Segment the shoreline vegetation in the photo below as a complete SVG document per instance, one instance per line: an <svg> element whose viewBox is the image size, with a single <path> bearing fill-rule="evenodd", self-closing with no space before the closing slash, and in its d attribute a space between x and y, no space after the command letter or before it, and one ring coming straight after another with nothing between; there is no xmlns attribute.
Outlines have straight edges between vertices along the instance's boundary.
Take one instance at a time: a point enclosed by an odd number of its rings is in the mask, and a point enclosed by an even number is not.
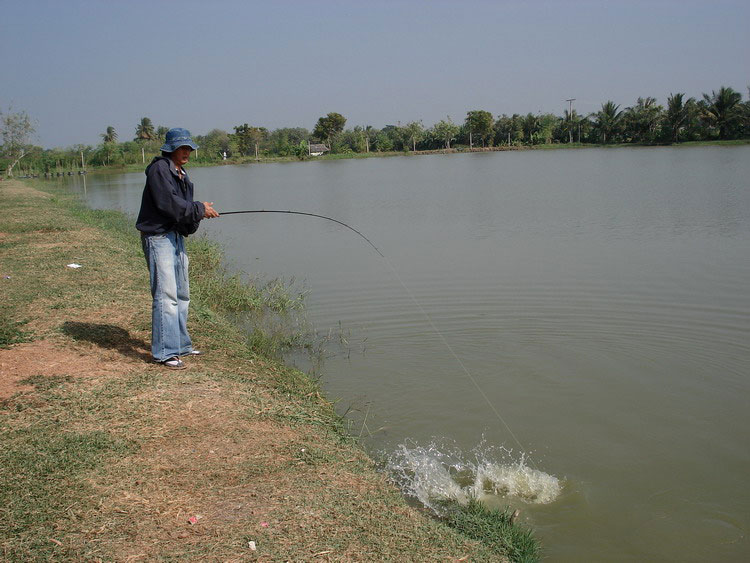
<svg viewBox="0 0 750 563"><path fill-rule="evenodd" d="M280 311L297 305L297 298L280 296L277 286L248 285L242 276L223 269L221 247L205 237L190 237L193 336L208 353L181 372L168 371L149 362L150 298L147 275L138 238L129 219L119 212L91 210L67 189L42 181L0 181L0 201L8 211L0 220L0 281L3 293L0 317L0 559L11 561L88 560L327 561L409 560L416 561L538 561L541 549L526 525L514 523L509 511L488 510L477 503L453 506L442 520L408 502L365 452L346 419L339 417L315 380L273 358L265 335L246 335L231 319L242 311Z"/></svg>
<svg viewBox="0 0 750 563"><path fill-rule="evenodd" d="M316 157L276 156L242 156L229 158L225 161L190 160L189 168L255 164L360 159L434 155L454 155L480 153L537 150L547 151L554 150L636 148L685 148L701 146L738 146L750 144L750 139L734 139L732 140L686 141L681 143L651 144L647 145L627 143L601 145L588 143L555 144L526 146L520 145L514 146L477 147L471 148L460 146L449 149L358 153L327 154ZM156 154L146 153L146 163L140 162L125 165L95 166L87 167L85 173L90 174L111 174L137 172L143 172L146 166ZM72 166L67 170L62 170L55 173L48 173L46 177L73 175L83 173L80 167ZM44 178L46 174L28 171L19 179Z"/></svg>
<svg viewBox="0 0 750 563"><path fill-rule="evenodd" d="M192 157L193 165L338 158L508 150L526 148L577 148L587 146L677 146L687 143L750 143L750 102L731 87L722 87L697 99L680 92L669 95L664 106L653 97L639 97L632 106L623 108L608 99L598 111L585 115L573 108L573 98L562 115L542 112L496 116L485 110L468 111L463 123L454 123L449 116L428 127L419 120L379 128L359 125L346 129L347 118L335 111L320 117L312 131L302 127L286 127L270 130L263 126L246 124L233 126L233 132L218 129L192 136L200 147ZM149 117L143 117L136 126L133 140L123 142L113 126L107 126L97 147L79 144L67 148L45 149L29 143L35 129L31 118L24 112L0 112L0 137L4 140L0 152L0 170L7 176L54 176L102 168L128 169L132 166L145 164L158 154L168 128L155 125Z"/></svg>

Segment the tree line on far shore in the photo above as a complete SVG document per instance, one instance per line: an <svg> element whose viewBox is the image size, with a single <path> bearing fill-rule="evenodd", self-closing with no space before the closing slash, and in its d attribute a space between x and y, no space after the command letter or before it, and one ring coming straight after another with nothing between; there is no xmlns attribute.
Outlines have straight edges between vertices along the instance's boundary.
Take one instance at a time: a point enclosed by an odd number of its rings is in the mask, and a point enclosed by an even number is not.
<svg viewBox="0 0 750 563"><path fill-rule="evenodd" d="M599 111L586 115L579 114L571 105L561 116L550 113L535 113L493 116L490 111L470 110L461 124L448 117L426 128L421 121L387 125L380 129L370 126L356 126L346 130L346 118L335 111L320 117L312 131L301 127L271 129L246 123L234 126L232 132L216 129L194 137L200 148L193 158L199 162L239 161L277 157L308 158L313 145L316 151L339 155L375 152L408 152L502 146L513 147L556 144L633 144L648 145L750 138L750 100L743 101L740 93L729 87L722 87L697 99L678 92L669 96L664 107L653 97L638 98L634 105L623 108L611 101L603 103ZM0 169L10 176L15 166L28 173L54 174L87 166L120 166L148 162L159 150L168 128L154 125L147 116L137 124L133 141L121 141L114 127L107 126L98 146L76 145L63 149L43 149L28 143L34 129L27 114L10 111L0 114L0 131L3 145L0 149Z"/></svg>

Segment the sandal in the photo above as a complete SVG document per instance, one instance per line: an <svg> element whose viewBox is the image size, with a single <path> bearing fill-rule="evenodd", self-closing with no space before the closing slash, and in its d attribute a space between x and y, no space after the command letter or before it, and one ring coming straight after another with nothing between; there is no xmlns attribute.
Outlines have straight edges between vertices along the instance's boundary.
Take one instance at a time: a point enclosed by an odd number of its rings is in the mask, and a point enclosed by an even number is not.
<svg viewBox="0 0 750 563"><path fill-rule="evenodd" d="M183 355L186 356L194 357L197 356L202 356L203 354L203 352L199 350L191 350L191 351Z"/></svg>
<svg viewBox="0 0 750 563"><path fill-rule="evenodd" d="M160 361L156 361L161 365L170 369L179 370L186 369L187 366L185 364L179 357L175 356L166 360Z"/></svg>

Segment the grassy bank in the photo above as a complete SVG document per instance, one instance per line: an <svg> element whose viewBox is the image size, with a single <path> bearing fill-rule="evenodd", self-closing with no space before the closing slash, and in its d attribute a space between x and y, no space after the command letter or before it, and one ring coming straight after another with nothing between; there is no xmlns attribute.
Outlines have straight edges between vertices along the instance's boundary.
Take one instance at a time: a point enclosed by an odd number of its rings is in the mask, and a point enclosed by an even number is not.
<svg viewBox="0 0 750 563"><path fill-rule="evenodd" d="M495 522L508 520L507 514L477 515L477 507L457 508L450 519L439 521L408 504L352 438L314 380L265 356L264 339L250 339L226 318L240 310L294 307L295 303L272 289L251 287L221 269L220 248L205 239L191 239L191 331L198 347L209 352L182 372L170 372L149 362L150 300L146 268L133 226L120 213L88 210L69 194L44 183L42 190L14 181L1 181L0 200L6 212L0 220L0 454L0 559L11 561L87 560L328 561L471 561L534 560L539 547L526 536L516 545L510 534L497 539Z"/></svg>

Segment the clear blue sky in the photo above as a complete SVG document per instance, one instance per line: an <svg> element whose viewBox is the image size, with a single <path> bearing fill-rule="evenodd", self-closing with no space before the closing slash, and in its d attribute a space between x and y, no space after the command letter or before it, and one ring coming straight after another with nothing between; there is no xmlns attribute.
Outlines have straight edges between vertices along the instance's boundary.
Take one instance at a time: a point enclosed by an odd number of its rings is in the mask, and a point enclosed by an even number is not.
<svg viewBox="0 0 750 563"><path fill-rule="evenodd" d="M581 114L596 111L609 98L624 107L634 104L638 96L655 96L663 105L671 91L698 97L724 85L737 89L747 100L750 77L750 1L712 0L590 1L584 0L409 1L369 0L267 1L67 1L1 0L0 5L0 108L26 111L37 123L35 143L47 147L97 143L108 124L115 127L121 140L131 140L140 117L149 116L155 125L184 126L198 135L244 123L268 127L302 126L311 129L319 117L334 110L345 115L348 128L357 124L377 126L420 119L428 127L447 115L461 123L468 110L483 109L493 113L564 112L567 98L578 98L574 106Z"/></svg>

